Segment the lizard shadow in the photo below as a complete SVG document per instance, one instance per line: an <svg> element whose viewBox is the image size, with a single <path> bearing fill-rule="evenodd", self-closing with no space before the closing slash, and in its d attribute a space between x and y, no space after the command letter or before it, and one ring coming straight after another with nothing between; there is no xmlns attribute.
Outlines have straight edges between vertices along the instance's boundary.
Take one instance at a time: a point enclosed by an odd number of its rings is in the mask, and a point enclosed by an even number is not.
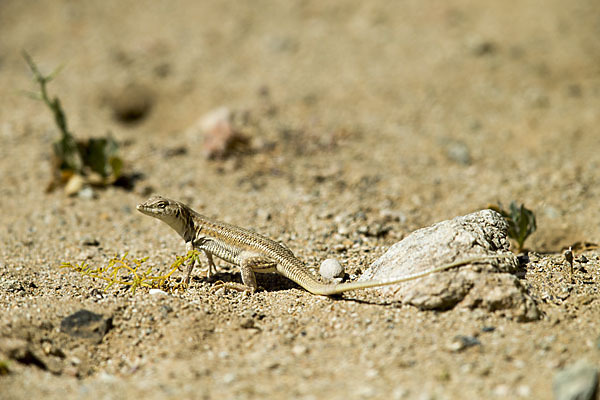
<svg viewBox="0 0 600 400"><path fill-rule="evenodd" d="M338 301L352 302L353 303L368 305L391 306L397 307L402 306L402 303L398 301L393 301L381 299L363 299L351 297L347 294L337 294L329 297Z"/></svg>
<svg viewBox="0 0 600 400"><path fill-rule="evenodd" d="M275 292L286 291L292 289L297 289L310 295L314 296L299 285L285 277L276 273L257 273L256 276L260 290L268 292ZM339 301L350 302L358 304L384 306L402 307L402 303L398 301L382 299L383 298L361 298L353 297L348 293L342 293L330 296L318 296L321 297L327 297ZM231 272L227 271L219 271L210 278L202 277L197 276L194 280L210 283L223 282L242 283L241 276L235 269L231 269ZM367 297L378 297L375 295L367 295Z"/></svg>
<svg viewBox="0 0 600 400"><path fill-rule="evenodd" d="M259 286L259 290L264 290L268 292L277 292L292 289L297 289L304 290L303 288L292 281L276 273L257 273L256 276L257 282ZM220 281L227 283L231 282L234 283L243 283L239 272L235 271L230 272L226 271L219 271L210 278L202 277L198 276L193 278L195 281L211 283L213 284Z"/></svg>
<svg viewBox="0 0 600 400"><path fill-rule="evenodd" d="M276 273L267 273L257 275L257 282L261 291L274 292L286 291L292 289L297 289L310 295L315 297L299 285L292 281ZM381 299L369 299L352 297L347 292L330 296L318 296L321 297L327 297L337 301L351 302L359 304L385 306L391 306L398 307L403 305L400 302ZM196 280L209 283L224 282L242 283L241 277L238 272L232 272L220 271L214 275L209 279L205 277L197 277Z"/></svg>

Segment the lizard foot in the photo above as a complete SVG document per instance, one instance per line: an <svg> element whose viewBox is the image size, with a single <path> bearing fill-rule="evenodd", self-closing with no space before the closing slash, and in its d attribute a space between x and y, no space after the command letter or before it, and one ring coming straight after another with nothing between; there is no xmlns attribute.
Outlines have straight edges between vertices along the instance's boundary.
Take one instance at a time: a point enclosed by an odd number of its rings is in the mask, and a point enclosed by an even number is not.
<svg viewBox="0 0 600 400"><path fill-rule="evenodd" d="M214 293L220 289L229 289L241 292L252 294L256 291L256 289L246 285L240 283L232 282L225 282L219 281L210 289L211 293Z"/></svg>

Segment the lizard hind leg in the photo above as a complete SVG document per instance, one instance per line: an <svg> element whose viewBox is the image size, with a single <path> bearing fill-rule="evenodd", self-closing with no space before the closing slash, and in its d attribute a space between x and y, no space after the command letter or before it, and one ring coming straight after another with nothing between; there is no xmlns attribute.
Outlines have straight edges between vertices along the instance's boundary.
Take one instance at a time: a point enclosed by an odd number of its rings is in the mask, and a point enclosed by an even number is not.
<svg viewBox="0 0 600 400"><path fill-rule="evenodd" d="M230 289L242 292L253 294L258 288L255 275L251 267L245 266L246 267L240 266L240 269L243 283L233 282L224 282L217 284L212 287L211 292L214 292L222 288L226 289Z"/></svg>
<svg viewBox="0 0 600 400"><path fill-rule="evenodd" d="M235 264L239 265L242 280L243 284L232 282L222 283L213 287L214 291L220 288L225 288L252 293L259 289L256 279L255 272L267 272L272 271L276 268L276 263L270 259L259 254L247 251L243 251L236 257Z"/></svg>
<svg viewBox="0 0 600 400"><path fill-rule="evenodd" d="M213 260L212 253L208 252L207 250L203 250L207 258L208 262L208 267L206 276L209 280L217 271L217 269L215 265Z"/></svg>

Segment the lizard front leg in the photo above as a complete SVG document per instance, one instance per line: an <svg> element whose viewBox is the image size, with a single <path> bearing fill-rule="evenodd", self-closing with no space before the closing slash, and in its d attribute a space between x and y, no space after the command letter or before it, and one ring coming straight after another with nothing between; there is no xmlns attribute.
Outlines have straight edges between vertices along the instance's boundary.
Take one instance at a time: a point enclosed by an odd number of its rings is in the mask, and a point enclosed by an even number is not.
<svg viewBox="0 0 600 400"><path fill-rule="evenodd" d="M212 253L203 246L201 246L207 242L204 240L197 240L195 241L190 241L186 242L186 252L190 253L189 252L193 250L202 250L206 256L208 263L208 267L206 277L211 278L217 271L216 266L213 260ZM197 261L194 257L188 264L184 281L187 286L191 278L192 269L197 265Z"/></svg>
<svg viewBox="0 0 600 400"><path fill-rule="evenodd" d="M192 259L188 261L188 263L184 280L184 284L188 287L191 276L192 271L196 263L196 259L194 256ZM187 243L186 241L186 253L188 253L193 250L195 249L195 247L192 241L188 241Z"/></svg>

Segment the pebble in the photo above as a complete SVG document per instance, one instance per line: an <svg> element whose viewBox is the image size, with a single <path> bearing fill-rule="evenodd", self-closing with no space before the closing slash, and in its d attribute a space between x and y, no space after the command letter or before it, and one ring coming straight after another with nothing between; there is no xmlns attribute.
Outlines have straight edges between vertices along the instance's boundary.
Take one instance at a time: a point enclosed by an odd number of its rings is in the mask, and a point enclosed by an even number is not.
<svg viewBox="0 0 600 400"><path fill-rule="evenodd" d="M251 318L246 318L240 323L240 327L244 329L249 329L256 328L254 322L255 321Z"/></svg>
<svg viewBox="0 0 600 400"><path fill-rule="evenodd" d="M78 197L86 200L90 200L94 198L95 197L95 193L92 187L88 186L86 186L77 192Z"/></svg>
<svg viewBox="0 0 600 400"><path fill-rule="evenodd" d="M531 389L529 386L525 385L521 385L517 387L517 394L519 397L526 398L531 398Z"/></svg>
<svg viewBox="0 0 600 400"><path fill-rule="evenodd" d="M222 382L226 384L230 384L232 383L237 379L237 375L234 373L226 373L222 378Z"/></svg>
<svg viewBox="0 0 600 400"><path fill-rule="evenodd" d="M459 352L476 345L481 345L481 342L475 337L471 336L457 335L446 345L446 349L452 352Z"/></svg>
<svg viewBox="0 0 600 400"><path fill-rule="evenodd" d="M510 389L508 385L504 384L500 384L493 388L493 394L498 397L507 397L510 391Z"/></svg>
<svg viewBox="0 0 600 400"><path fill-rule="evenodd" d="M241 150L249 148L249 138L234 129L232 121L233 115L229 108L225 107L221 107L206 114L201 120L199 125L204 137L203 146L203 153L206 158L211 159L225 159L237 150Z"/></svg>
<svg viewBox="0 0 600 400"><path fill-rule="evenodd" d="M382 209L379 214L382 219L386 222L394 221L395 222L405 223L407 219L406 215L402 212L389 209Z"/></svg>
<svg viewBox="0 0 600 400"><path fill-rule="evenodd" d="M292 353L297 356L299 356L307 353L308 352L308 348L306 346L302 345L294 345L292 349Z"/></svg>
<svg viewBox="0 0 600 400"><path fill-rule="evenodd" d="M66 184L64 189L65 193L69 196L73 196L75 195L84 187L85 183L85 178L80 175L76 174L73 174L69 179Z"/></svg>
<svg viewBox="0 0 600 400"><path fill-rule="evenodd" d="M339 278L344 276L344 270L338 260L329 258L323 261L320 266L319 273L322 277L326 279L330 279Z"/></svg>
<svg viewBox="0 0 600 400"><path fill-rule="evenodd" d="M98 240L98 239L91 237L84 237L81 242L82 245L89 246L99 246L100 244L100 242Z"/></svg>
<svg viewBox="0 0 600 400"><path fill-rule="evenodd" d="M150 295L168 295L168 293L164 291L159 289L153 288L154 289L150 289L149 292Z"/></svg>
<svg viewBox="0 0 600 400"><path fill-rule="evenodd" d="M580 361L568 366L554 375L553 386L554 398L557 400L589 400L593 399L598 383L598 369L594 366L584 361Z"/></svg>
<svg viewBox="0 0 600 400"><path fill-rule="evenodd" d="M350 233L350 230L348 226L344 225L340 225L337 230L337 232L339 235L346 236Z"/></svg>

